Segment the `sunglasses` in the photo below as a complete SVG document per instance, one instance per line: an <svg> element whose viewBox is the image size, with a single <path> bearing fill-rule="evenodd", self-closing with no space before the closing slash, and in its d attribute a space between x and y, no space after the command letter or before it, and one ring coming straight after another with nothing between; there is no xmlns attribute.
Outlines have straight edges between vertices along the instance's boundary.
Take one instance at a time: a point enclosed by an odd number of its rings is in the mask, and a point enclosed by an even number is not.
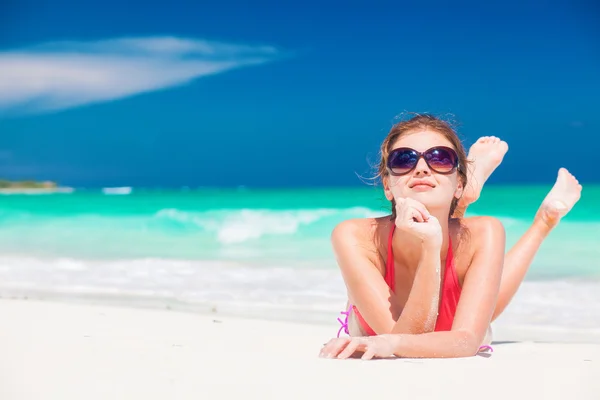
<svg viewBox="0 0 600 400"><path fill-rule="evenodd" d="M457 154L453 149L443 146L438 146L429 149L422 153L410 148L399 148L390 152L387 163L387 168L392 175L399 176L407 174L416 168L419 160L422 157L430 169L435 172L441 174L452 174L458 167L459 162Z"/></svg>

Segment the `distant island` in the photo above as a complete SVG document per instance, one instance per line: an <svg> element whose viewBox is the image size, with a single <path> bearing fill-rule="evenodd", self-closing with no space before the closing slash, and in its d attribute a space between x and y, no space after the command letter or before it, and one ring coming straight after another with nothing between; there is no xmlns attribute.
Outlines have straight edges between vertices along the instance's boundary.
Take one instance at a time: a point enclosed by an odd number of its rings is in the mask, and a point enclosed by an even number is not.
<svg viewBox="0 0 600 400"><path fill-rule="evenodd" d="M59 187L56 182L48 181L22 180L24 181L12 181L5 179L0 179L0 193L40 193L72 192L73 188Z"/></svg>
<svg viewBox="0 0 600 400"><path fill-rule="evenodd" d="M3 179L0 179L0 189L54 189L58 187L57 183L50 181L46 181L40 182L31 180L19 181L11 181Z"/></svg>

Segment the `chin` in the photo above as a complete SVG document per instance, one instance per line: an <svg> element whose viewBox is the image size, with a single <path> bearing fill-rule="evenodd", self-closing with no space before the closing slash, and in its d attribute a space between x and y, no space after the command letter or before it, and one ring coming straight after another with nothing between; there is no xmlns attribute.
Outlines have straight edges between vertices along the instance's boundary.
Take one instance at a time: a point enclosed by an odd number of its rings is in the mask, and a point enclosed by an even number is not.
<svg viewBox="0 0 600 400"><path fill-rule="evenodd" d="M446 208L450 205L450 201L443 201L443 199L440 199L440 194L432 191L414 191L405 195L405 197L413 199L423 204L428 210L435 209L439 209Z"/></svg>

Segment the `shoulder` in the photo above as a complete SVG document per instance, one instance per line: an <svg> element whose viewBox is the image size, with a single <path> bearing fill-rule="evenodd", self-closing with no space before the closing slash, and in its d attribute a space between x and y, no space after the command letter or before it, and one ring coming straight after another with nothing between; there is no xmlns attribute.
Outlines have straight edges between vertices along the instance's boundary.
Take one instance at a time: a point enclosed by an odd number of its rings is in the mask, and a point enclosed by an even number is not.
<svg viewBox="0 0 600 400"><path fill-rule="evenodd" d="M471 266L483 264L489 265L489 261L494 259L503 257L505 250L505 233L503 225L499 219L487 216L479 216L475 217L456 219L453 225L456 233L457 242L457 246L454 253L457 272L459 276L459 280L462 285L468 272L472 270Z"/></svg>
<svg viewBox="0 0 600 400"><path fill-rule="evenodd" d="M470 234L475 241L482 240L487 240L506 236L505 235L505 230L501 221L497 218L489 216L479 216L475 217L463 218L462 221L463 225L468 229Z"/></svg>
<svg viewBox="0 0 600 400"><path fill-rule="evenodd" d="M355 244L358 242L367 241L368 238L374 234L378 224L374 218L356 218L354 219L344 220L335 226L331 234L332 243L337 244Z"/></svg>
<svg viewBox="0 0 600 400"><path fill-rule="evenodd" d="M462 219L461 224L465 229L468 240L469 253L473 256L480 254L490 256L491 254L500 253L504 254L506 236L504 227L501 221L497 218L489 216L476 216Z"/></svg>
<svg viewBox="0 0 600 400"><path fill-rule="evenodd" d="M336 254L352 252L354 254L360 253L371 256L380 254L379 244L385 235L384 231L388 230L393 222L386 218L356 218L342 221L333 228L331 235L331 243Z"/></svg>

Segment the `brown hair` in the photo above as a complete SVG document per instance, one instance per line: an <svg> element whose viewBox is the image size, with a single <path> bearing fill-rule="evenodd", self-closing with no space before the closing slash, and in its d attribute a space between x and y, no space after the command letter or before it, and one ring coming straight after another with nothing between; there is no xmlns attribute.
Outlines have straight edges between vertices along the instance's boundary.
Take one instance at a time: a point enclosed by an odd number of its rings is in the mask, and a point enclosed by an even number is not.
<svg viewBox="0 0 600 400"><path fill-rule="evenodd" d="M382 180L389 175L387 164L389 154L397 140L404 135L419 130L428 130L436 132L448 139L456 151L459 159L459 166L457 170L459 177L466 188L467 182L467 157L465 149L456 132L449 123L439 118L429 114L418 114L414 113L415 116L408 120L400 122L394 125L383 142L380 149L381 156L377 176ZM449 215L452 216L458 204L459 199L455 198L452 201ZM391 202L392 221L396 216L396 204L394 199Z"/></svg>

